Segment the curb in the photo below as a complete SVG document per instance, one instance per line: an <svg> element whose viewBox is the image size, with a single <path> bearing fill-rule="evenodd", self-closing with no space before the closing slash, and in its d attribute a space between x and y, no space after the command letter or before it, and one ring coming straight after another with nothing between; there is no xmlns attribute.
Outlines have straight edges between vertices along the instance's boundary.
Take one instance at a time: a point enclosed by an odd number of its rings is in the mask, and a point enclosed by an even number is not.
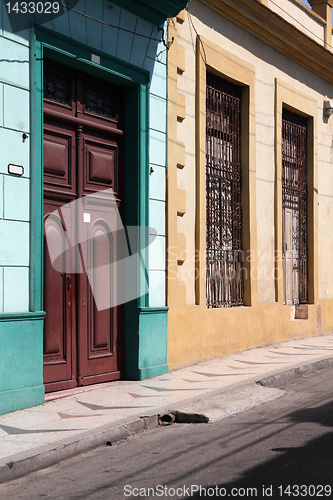
<svg viewBox="0 0 333 500"><path fill-rule="evenodd" d="M282 372L274 374L270 376L257 380L256 379L256 383L266 387L270 387L277 384L288 381L299 376L313 371L318 370L324 369L333 366L333 357L331 358L327 358L317 361Z"/></svg>
<svg viewBox="0 0 333 500"><path fill-rule="evenodd" d="M158 427L158 420L157 415L141 417L131 422L123 424L111 429L99 429L95 432L84 433L75 441L71 440L63 441L52 448L46 446L44 449L36 450L34 455L24 457L21 453L16 461L14 456L12 460L0 466L0 484L7 482L48 467L55 465L61 461L100 446L110 446L114 443L125 440L129 437L140 433L146 430L150 430Z"/></svg>

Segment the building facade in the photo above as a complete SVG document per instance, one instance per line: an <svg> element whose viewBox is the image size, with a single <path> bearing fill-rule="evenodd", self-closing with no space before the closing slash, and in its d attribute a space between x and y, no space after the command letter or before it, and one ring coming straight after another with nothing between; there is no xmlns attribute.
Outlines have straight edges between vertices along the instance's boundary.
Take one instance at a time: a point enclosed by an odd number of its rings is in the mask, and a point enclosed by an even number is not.
<svg viewBox="0 0 333 500"><path fill-rule="evenodd" d="M333 61L331 4L329 0L310 1L312 9L297 0L272 1L268 0L192 0L187 9L170 23L170 35L175 39L169 54L169 88L168 241L168 364L171 369L255 347L331 331L333 324L333 277L330 264L333 249L332 226L332 200L333 122L329 114L333 94Z"/></svg>
<svg viewBox="0 0 333 500"><path fill-rule="evenodd" d="M107 0L87 1L66 2L66 9L55 2L44 13L45 3L39 2L41 11L27 12L14 2L2 4L0 11L0 135L1 139L0 192L0 414L43 403L45 390L52 391L125 377L140 379L167 372L166 239L165 217L166 197L167 118L167 48L165 26L167 18L175 16L187 3L181 0L171 0L154 2L125 0L112 3ZM136 264L116 269L125 276L122 290L113 290L111 271L103 266L105 257L109 263L130 255ZM98 307L97 295L104 295L107 289L113 307ZM124 255L115 234L119 230L130 248ZM141 228L133 242L126 228ZM113 195L96 198L93 193L108 191ZM120 291L127 297L116 301ZM80 266L72 261L80 258Z"/></svg>

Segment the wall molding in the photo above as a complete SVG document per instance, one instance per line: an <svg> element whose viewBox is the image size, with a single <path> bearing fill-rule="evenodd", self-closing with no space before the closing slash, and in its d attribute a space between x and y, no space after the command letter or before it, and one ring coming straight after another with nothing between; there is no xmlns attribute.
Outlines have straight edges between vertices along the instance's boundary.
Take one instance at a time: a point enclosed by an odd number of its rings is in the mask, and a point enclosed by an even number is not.
<svg viewBox="0 0 333 500"><path fill-rule="evenodd" d="M256 0L238 0L237 3L231 0L200 0L200 2L224 17L230 20L258 38L281 52L286 56L323 78L331 82L333 78L333 61L332 46L329 51L324 46L325 41L323 37L323 46L316 42L281 17L266 6ZM325 26L325 22L322 18L323 26Z"/></svg>

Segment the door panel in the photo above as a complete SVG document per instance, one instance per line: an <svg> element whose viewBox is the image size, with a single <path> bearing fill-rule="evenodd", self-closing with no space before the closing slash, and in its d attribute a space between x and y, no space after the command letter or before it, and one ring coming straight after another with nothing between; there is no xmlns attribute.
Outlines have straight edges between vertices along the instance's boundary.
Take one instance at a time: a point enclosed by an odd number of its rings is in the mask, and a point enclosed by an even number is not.
<svg viewBox="0 0 333 500"><path fill-rule="evenodd" d="M107 274L100 264L107 259L111 262L113 258L112 243L112 237L103 226L99 220L94 228L90 237L90 243L91 261L92 265L90 281L94 295L98 298L102 293L111 299L113 277L111 268ZM113 353L113 344L112 339L113 335L112 314L112 309L108 309L99 311L94 300L89 300L89 312L91 319L91 340L90 357L95 354L103 350L111 354Z"/></svg>
<svg viewBox="0 0 333 500"><path fill-rule="evenodd" d="M50 192L63 192L75 197L76 191L75 180L76 182L75 169L76 156L75 145L75 131L70 127L45 118L44 125L44 188Z"/></svg>
<svg viewBox="0 0 333 500"><path fill-rule="evenodd" d="M83 162L83 184L79 186L81 196L89 194L84 200L83 212L87 215L82 215L81 219L89 222L78 224L80 249L87 275L79 275L78 300L78 318L80 322L80 327L78 331L78 339L80 347L79 358L79 384L86 384L119 377L117 366L117 319L119 312L117 307L109 307L105 309L99 310L98 305L102 303L115 304L114 299L117 279L116 272L110 264L115 260L117 255L115 226L117 218L116 214L120 201L118 197L118 143L104 135L86 132L82 134ZM95 199L91 193L104 190L111 187L114 191L114 197L98 195Z"/></svg>
<svg viewBox="0 0 333 500"><path fill-rule="evenodd" d="M79 356L79 378L80 384L90 383L103 379L107 380L120 377L117 368L117 336L119 311L116 305L116 292L117 276L112 264L117 259L117 244L115 226L117 218L117 207L114 199L110 200L99 197L94 200L93 196L85 198L83 219L90 222L78 224L79 231L80 251L87 274L78 274L78 319L80 323L78 331L78 338L80 347Z"/></svg>
<svg viewBox="0 0 333 500"><path fill-rule="evenodd" d="M96 139L90 136L84 139L84 166L85 180L83 190L93 192L98 190L112 188L116 194L118 192L118 178L117 174L118 168L118 148L116 142L100 139L102 138Z"/></svg>
<svg viewBox="0 0 333 500"><path fill-rule="evenodd" d="M45 272L47 283L52 282L52 286L45 287L45 304L54 304L53 311L53 315L49 314L45 321L47 329L51 334L45 337L44 350L45 354L52 358L60 360L64 360L64 355L66 351L66 347L63 342L65 337L64 330L66 327L66 311L63 306L66 299L66 293L64 277L53 269L48 252L46 252ZM60 219L58 221L49 219L46 224L45 231L49 244L56 247L61 243L63 230Z"/></svg>
<svg viewBox="0 0 333 500"><path fill-rule="evenodd" d="M59 211L59 216L53 215L47 218L44 229L44 308L47 312L44 324L44 381L47 390L59 390L75 386L76 357L75 342L73 338L73 333L75 324L74 307L72 299L75 289L68 287L68 275L67 271L68 265L64 252L66 245L66 230L61 219ZM49 245L54 253L64 256L61 263L62 273L54 269L49 255ZM44 201L44 215L54 214L60 204L54 201Z"/></svg>

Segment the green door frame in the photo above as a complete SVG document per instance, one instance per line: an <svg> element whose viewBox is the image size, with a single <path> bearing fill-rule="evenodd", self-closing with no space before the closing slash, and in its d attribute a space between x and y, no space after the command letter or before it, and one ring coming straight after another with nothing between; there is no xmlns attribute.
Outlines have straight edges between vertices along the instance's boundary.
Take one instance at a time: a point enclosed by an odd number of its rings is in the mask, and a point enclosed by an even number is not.
<svg viewBox="0 0 333 500"><path fill-rule="evenodd" d="M122 86L125 90L125 146L126 150L125 169L125 178L130 181L125 183L125 198L126 202L125 215L126 226L140 226L139 252L143 270L149 270L148 253L149 238L146 229L149 223L149 100L150 78L149 72L136 67L107 55L100 51L93 49L62 35L56 34L44 28L36 27L31 45L31 58L33 62L31 71L32 107L33 112L31 129L34 133L32 138L31 199L31 252L30 297L31 306L35 311L43 309L43 148L43 57L47 57L61 63ZM168 367L166 363L167 307L149 308L149 293L144 293L144 285L148 275L143 276L141 269L137 277L142 295L137 299L125 304L125 330L126 376L135 379L141 379L168 372ZM100 65L91 61L92 51L100 57ZM152 336L158 345L156 357L156 348L151 341Z"/></svg>

